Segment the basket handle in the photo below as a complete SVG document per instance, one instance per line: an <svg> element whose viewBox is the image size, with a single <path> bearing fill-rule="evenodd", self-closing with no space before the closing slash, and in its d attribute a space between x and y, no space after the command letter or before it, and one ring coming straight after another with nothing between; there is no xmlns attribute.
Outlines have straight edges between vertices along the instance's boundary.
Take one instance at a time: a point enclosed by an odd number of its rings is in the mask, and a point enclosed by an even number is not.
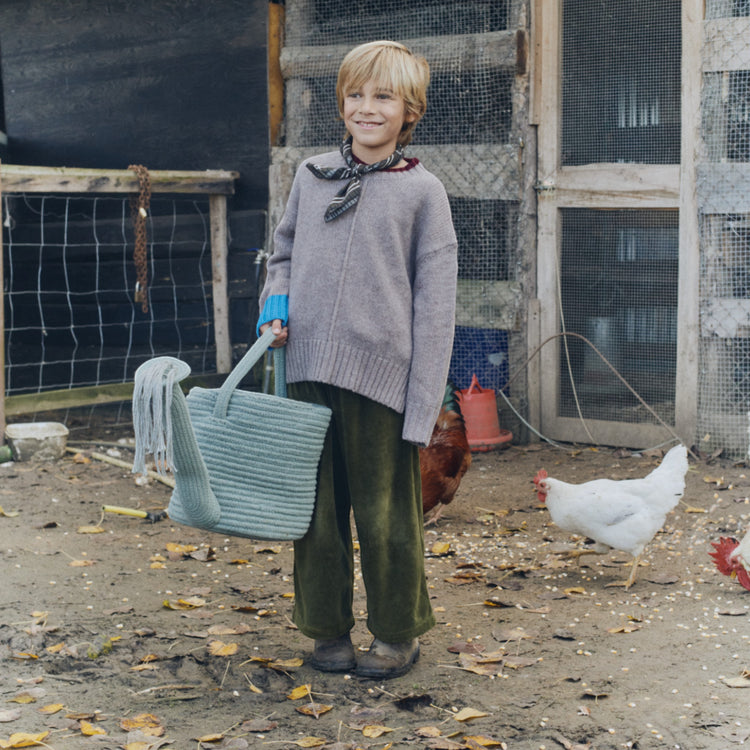
<svg viewBox="0 0 750 750"><path fill-rule="evenodd" d="M231 397L241 381L261 358L276 337L270 326L246 353L227 377L224 383L218 390L213 413L214 418L225 419ZM276 396L286 398L286 382L285 347L273 349L275 375L274 379Z"/></svg>

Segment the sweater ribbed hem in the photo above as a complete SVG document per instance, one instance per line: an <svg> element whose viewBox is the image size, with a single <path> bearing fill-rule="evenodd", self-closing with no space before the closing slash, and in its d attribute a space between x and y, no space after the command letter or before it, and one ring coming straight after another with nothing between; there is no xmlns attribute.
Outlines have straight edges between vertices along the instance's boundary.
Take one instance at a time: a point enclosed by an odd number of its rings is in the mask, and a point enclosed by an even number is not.
<svg viewBox="0 0 750 750"><path fill-rule="evenodd" d="M404 411L406 386L409 370L373 353L335 341L315 340L302 340L296 338L289 341L287 347L287 383L309 381L325 383L353 391L395 410L400 413Z"/></svg>

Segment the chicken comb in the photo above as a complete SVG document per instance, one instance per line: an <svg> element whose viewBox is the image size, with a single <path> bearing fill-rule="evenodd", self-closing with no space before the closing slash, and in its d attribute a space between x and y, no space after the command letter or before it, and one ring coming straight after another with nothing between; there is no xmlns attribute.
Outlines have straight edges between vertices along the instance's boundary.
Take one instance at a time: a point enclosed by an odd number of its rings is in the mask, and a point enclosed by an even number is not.
<svg viewBox="0 0 750 750"><path fill-rule="evenodd" d="M542 481L548 477L548 473L544 469L540 469L535 477L534 477L533 481L536 485L537 484L541 481Z"/></svg>
<svg viewBox="0 0 750 750"><path fill-rule="evenodd" d="M740 567L737 562L730 558L731 553L736 549L739 543L736 539L729 537L720 537L719 541L710 543L714 547L714 551L708 553L713 559L718 571L724 575L730 576Z"/></svg>

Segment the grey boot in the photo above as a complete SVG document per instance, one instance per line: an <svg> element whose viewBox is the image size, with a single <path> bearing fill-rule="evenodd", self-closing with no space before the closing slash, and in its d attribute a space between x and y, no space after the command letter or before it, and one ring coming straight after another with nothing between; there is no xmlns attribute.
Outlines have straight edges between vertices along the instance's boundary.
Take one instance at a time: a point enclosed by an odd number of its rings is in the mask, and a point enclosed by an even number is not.
<svg viewBox="0 0 750 750"><path fill-rule="evenodd" d="M315 639L314 648L310 663L316 670L326 672L345 672L354 670L356 663L353 645L349 633L334 639Z"/></svg>
<svg viewBox="0 0 750 750"><path fill-rule="evenodd" d="M359 658L357 665L356 674L362 677L377 679L386 679L400 676L408 672L419 657L419 643L416 638L409 641L398 643L386 643L375 638L368 651Z"/></svg>

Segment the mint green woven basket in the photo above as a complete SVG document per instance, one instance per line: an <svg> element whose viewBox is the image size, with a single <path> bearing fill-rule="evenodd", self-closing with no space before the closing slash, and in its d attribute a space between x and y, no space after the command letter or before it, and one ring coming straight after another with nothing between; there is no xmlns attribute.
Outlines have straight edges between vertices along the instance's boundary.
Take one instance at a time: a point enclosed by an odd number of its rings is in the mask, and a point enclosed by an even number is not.
<svg viewBox="0 0 750 750"><path fill-rule="evenodd" d="M169 518L182 524L228 535L275 541L300 539L307 532L314 508L318 466L332 411L326 407L286 398L284 349L274 349L275 395L239 390L240 381L261 358L274 338L270 329L250 348L219 389L192 388L186 399L177 383L189 374L189 366L174 358L160 357L145 363L136 371L133 406L136 435L136 456L133 472L145 470L145 455L153 452L158 469L166 463L174 470L175 486L168 508Z"/></svg>

